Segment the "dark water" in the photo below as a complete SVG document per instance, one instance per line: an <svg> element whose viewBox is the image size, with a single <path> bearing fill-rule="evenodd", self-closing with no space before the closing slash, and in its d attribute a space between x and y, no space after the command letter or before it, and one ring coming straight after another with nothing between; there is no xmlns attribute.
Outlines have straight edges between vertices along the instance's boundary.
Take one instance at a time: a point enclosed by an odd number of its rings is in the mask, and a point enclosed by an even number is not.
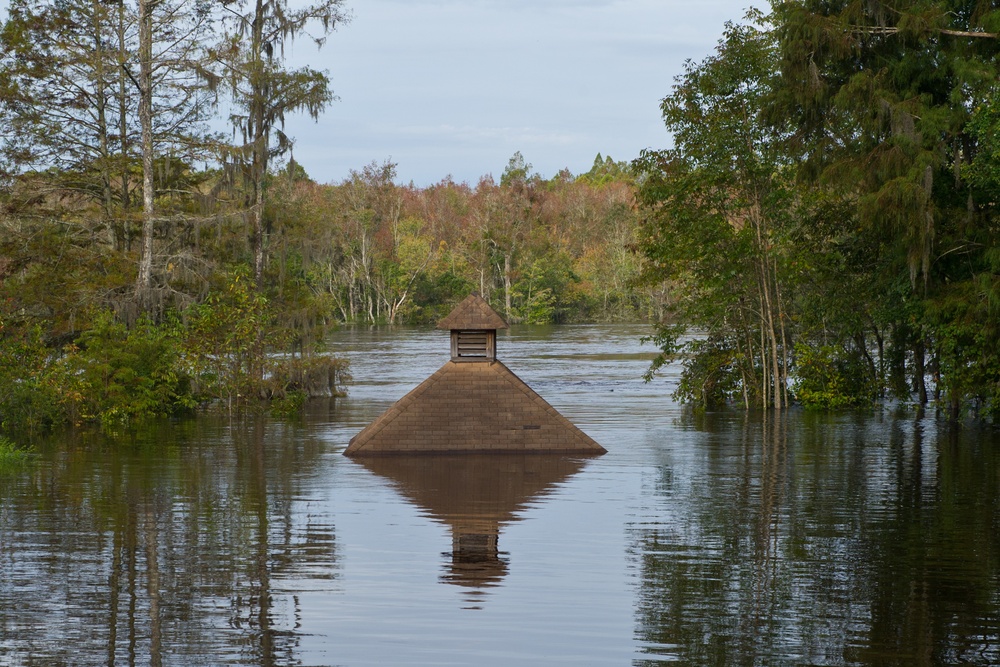
<svg viewBox="0 0 1000 667"><path fill-rule="evenodd" d="M499 341L499 357L542 395L610 450L601 458L508 457L356 462L339 455L352 435L447 359L447 334L412 330L340 332L332 341L336 352L352 357L357 380L348 399L312 407L304 420L232 422L214 417L160 425L141 433L109 438L83 435L48 442L34 468L0 475L0 665L642 665L663 662L698 665L1000 665L1000 444L994 432L949 428L929 418L806 414L745 418L740 412L691 417L670 401L671 376L647 386L639 380L650 352L637 344L641 327L520 328Z"/></svg>

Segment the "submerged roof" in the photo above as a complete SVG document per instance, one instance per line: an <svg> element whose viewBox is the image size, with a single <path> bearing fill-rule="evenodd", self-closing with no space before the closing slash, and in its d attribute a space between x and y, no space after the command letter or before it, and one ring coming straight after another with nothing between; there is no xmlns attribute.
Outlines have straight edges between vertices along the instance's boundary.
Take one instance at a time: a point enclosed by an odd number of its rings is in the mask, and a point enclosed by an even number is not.
<svg viewBox="0 0 1000 667"><path fill-rule="evenodd" d="M450 361L397 402L351 440L344 454L351 456L396 453L477 451L491 452L601 454L607 451L563 416L504 365L497 361L486 363L458 363Z"/></svg>
<svg viewBox="0 0 1000 667"><path fill-rule="evenodd" d="M472 293L457 306L451 313L440 321L437 325L437 329L458 330L486 330L509 329L508 323L478 294Z"/></svg>

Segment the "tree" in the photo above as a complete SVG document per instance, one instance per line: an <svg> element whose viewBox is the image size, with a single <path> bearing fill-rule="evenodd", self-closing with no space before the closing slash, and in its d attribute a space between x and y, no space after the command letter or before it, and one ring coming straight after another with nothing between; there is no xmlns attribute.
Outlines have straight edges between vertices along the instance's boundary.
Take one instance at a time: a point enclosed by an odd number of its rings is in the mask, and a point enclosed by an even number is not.
<svg viewBox="0 0 1000 667"><path fill-rule="evenodd" d="M216 85L216 78L207 68L205 42L209 35L210 7L206 0L197 0L192 3L181 0L138 0L138 76L129 75L138 90L138 112L142 174L142 217L140 257L136 288L139 303L147 308L151 305L156 191L154 184L154 164L158 156L181 156L189 158L204 151L206 142L200 127L207 118L208 91Z"/></svg>
<svg viewBox="0 0 1000 667"><path fill-rule="evenodd" d="M708 340L688 346L695 357L686 365L685 387L692 388L686 397L708 405L739 392L745 404L780 407L787 402L789 336L783 241L792 195L787 175L788 160L779 147L781 135L763 121L763 101L774 83L774 46L770 32L753 26L729 23L714 55L697 64L689 62L661 106L665 123L674 138L674 149L646 152L635 164L640 179L639 200L646 213L639 244L648 261L647 278L653 281L669 280L675 292L675 315L686 325L707 331ZM657 335L663 352L654 369L677 353L676 338L682 331L665 325ZM761 14L750 13L750 20L763 21Z"/></svg>
<svg viewBox="0 0 1000 667"><path fill-rule="evenodd" d="M229 119L240 141L228 154L229 163L237 169L246 188L245 208L251 234L254 276L259 288L262 284L265 260L266 232L263 215L265 179L273 159L288 151L293 141L282 132L286 114L305 111L314 118L334 99L325 73L306 67L291 70L285 66L285 48L298 38L308 35L319 48L337 24L349 20L342 7L344 0L324 0L303 6L293 6L286 0L223 0L224 36L215 51L215 58L228 91L233 110ZM318 36L310 36L309 29L318 29Z"/></svg>
<svg viewBox="0 0 1000 667"><path fill-rule="evenodd" d="M1 146L13 171L55 170L47 174L47 183L57 191L79 194L100 205L100 222L108 228L108 240L117 250L126 250L137 161L141 170L143 222L136 292L140 301L147 301L152 280L154 205L154 164L160 155L184 161L203 151L208 90L202 52L210 25L209 6L206 1L140 0L135 8L123 2L112 4L92 0L15 0L0 36L0 85L3 89L3 112L11 126Z"/></svg>
<svg viewBox="0 0 1000 667"><path fill-rule="evenodd" d="M2 138L2 149L12 174L55 167L59 172L54 186L100 203L103 223L110 224L116 199L112 184L116 154L126 147L129 134L116 131L113 122L118 114L127 114L134 102L133 89L121 86L126 75L120 64L116 34L123 35L129 30L122 15L103 3L87 0L52 3L45 0L12 0L0 37L0 104L10 125ZM120 191L117 195L119 203L125 195ZM117 241L113 229L109 240Z"/></svg>
<svg viewBox="0 0 1000 667"><path fill-rule="evenodd" d="M946 393L952 414L957 417L962 401L980 396L983 386L996 387L1000 375L991 346L979 338L979 329L997 330L997 316L978 287L993 281L998 234L995 191L981 177L989 172L990 141L972 121L975 113L986 124L998 74L1000 13L989 3L976 1L911 3L893 0L859 4L797 0L774 4L781 77L770 104L772 117L789 118L795 130L790 136L789 153L804 156L799 176L812 187L824 189L857 212L840 222L854 261L876 269L870 273L879 300L904 306L871 313L878 325L890 329L901 374L905 355L911 360L907 370L919 403L929 400L925 378L932 367Z"/></svg>

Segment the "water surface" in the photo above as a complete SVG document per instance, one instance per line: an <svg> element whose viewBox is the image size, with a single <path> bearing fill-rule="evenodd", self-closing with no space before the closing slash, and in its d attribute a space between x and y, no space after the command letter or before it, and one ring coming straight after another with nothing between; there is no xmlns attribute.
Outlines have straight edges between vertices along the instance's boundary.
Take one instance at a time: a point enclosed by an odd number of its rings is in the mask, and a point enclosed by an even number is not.
<svg viewBox="0 0 1000 667"><path fill-rule="evenodd" d="M1000 665L1000 464L995 433L909 416L721 413L692 417L669 400L675 375L645 385L640 378L652 353L637 343L643 326L518 327L498 340L498 357L610 452L599 458L505 457L356 461L341 456L349 438L448 359L448 333L421 329L345 330L332 337L333 351L351 358L356 381L346 399L311 406L303 419L230 421L216 416L159 424L138 434L61 436L46 443L34 468L0 475L0 665L641 665L671 662L695 665Z"/></svg>

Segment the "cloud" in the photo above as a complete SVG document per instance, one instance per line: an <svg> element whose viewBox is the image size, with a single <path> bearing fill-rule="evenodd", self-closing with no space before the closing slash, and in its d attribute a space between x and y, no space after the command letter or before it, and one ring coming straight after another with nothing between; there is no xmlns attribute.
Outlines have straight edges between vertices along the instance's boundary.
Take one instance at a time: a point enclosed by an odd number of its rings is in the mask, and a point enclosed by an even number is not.
<svg viewBox="0 0 1000 667"><path fill-rule="evenodd" d="M299 140L296 156L313 176L324 181L339 179L375 158L397 160L400 179L429 185L450 173L458 180L473 182L488 172L499 173L515 150L520 150L539 172L549 177L565 166L576 172L588 170L597 152L625 161L637 156L643 148L670 144L660 118L659 103L687 58L700 60L713 50L727 19L740 19L747 3L726 0L568 0L367 0L355 8L355 21L339 30L320 54L308 49L309 64L328 69L340 101L330 107L318 124L290 119L290 130Z"/></svg>

